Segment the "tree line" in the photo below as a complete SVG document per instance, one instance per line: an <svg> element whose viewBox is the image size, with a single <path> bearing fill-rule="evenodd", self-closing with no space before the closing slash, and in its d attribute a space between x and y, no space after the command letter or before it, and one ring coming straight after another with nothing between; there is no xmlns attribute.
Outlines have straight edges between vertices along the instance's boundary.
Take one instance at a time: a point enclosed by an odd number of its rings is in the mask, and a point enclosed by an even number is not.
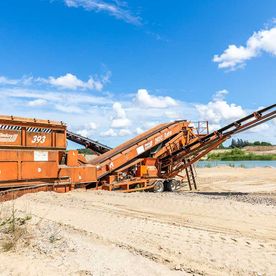
<svg viewBox="0 0 276 276"><path fill-rule="evenodd" d="M272 144L268 142L260 141L249 142L248 140L238 139L232 139L231 142L230 146L228 148L242 148L248 146L272 146ZM222 145L221 144L220 148L226 148L228 147L226 147Z"/></svg>

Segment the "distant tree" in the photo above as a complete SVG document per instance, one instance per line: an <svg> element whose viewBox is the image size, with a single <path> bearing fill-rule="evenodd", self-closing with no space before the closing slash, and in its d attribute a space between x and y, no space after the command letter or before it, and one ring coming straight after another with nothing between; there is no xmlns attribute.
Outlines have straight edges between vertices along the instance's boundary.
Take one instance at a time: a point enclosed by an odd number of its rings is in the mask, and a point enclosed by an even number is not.
<svg viewBox="0 0 276 276"><path fill-rule="evenodd" d="M218 148L221 149L225 149L226 147L222 144L220 144Z"/></svg>
<svg viewBox="0 0 276 276"><path fill-rule="evenodd" d="M237 140L233 139L232 140L230 146L230 148L242 148L248 146L272 146L272 144L268 142L258 141L250 142L247 140L243 140L238 138Z"/></svg>
<svg viewBox="0 0 276 276"><path fill-rule="evenodd" d="M254 146L272 146L272 144L268 142L260 141L256 141L251 144Z"/></svg>
<svg viewBox="0 0 276 276"><path fill-rule="evenodd" d="M249 144L251 143L247 140L245 140L244 143L244 147L247 146L251 145Z"/></svg>
<svg viewBox="0 0 276 276"><path fill-rule="evenodd" d="M272 144L268 142L261 142L261 146L272 146Z"/></svg>
<svg viewBox="0 0 276 276"><path fill-rule="evenodd" d="M94 154L93 151L87 148L81 148L83 149L78 149L78 152L81 154L85 154L89 155Z"/></svg>
<svg viewBox="0 0 276 276"><path fill-rule="evenodd" d="M253 146L260 146L261 144L261 142L259 141L255 141L254 143L253 141Z"/></svg>
<svg viewBox="0 0 276 276"><path fill-rule="evenodd" d="M238 148L242 148L243 146L243 140L241 139L237 139L237 146Z"/></svg>
<svg viewBox="0 0 276 276"><path fill-rule="evenodd" d="M237 146L237 141L234 139L232 139L230 146L230 148L236 148Z"/></svg>

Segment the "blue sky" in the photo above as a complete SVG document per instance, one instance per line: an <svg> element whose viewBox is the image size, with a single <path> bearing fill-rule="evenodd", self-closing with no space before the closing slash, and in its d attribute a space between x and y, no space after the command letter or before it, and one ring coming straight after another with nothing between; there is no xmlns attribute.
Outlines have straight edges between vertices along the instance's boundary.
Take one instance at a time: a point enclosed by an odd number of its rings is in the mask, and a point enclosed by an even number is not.
<svg viewBox="0 0 276 276"><path fill-rule="evenodd" d="M137 1L107 0L10 0L0 2L0 113L60 120L67 122L70 129L113 146L158 123L182 118L190 120L208 119L214 129L251 111L276 102L276 2L268 0L264 1L248 0L239 1L205 0L188 1L182 0ZM276 122L271 122L242 137L249 139L263 139L276 143Z"/></svg>

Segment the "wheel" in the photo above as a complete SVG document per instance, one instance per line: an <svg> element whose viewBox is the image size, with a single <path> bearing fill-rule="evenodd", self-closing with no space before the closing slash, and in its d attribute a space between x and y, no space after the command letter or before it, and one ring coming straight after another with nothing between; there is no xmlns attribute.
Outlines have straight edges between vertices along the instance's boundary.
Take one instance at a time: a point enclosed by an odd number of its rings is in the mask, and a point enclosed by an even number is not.
<svg viewBox="0 0 276 276"><path fill-rule="evenodd" d="M180 184L178 180L174 179L170 179L172 180L167 180L166 183L166 190L172 192L176 191L179 187Z"/></svg>
<svg viewBox="0 0 276 276"><path fill-rule="evenodd" d="M155 183L155 185L153 189L153 192L158 193L160 193L164 191L164 182L161 180L157 180Z"/></svg>

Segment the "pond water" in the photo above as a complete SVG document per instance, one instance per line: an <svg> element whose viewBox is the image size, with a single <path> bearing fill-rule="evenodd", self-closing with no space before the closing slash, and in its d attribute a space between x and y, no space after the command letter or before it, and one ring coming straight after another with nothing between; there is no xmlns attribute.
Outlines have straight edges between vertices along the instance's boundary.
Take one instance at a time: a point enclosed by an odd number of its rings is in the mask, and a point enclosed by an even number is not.
<svg viewBox="0 0 276 276"><path fill-rule="evenodd" d="M204 167L214 167L221 166L240 167L246 168L263 167L271 167L276 168L276 160L272 160L274 161L199 161L196 165L196 166L201 168Z"/></svg>

